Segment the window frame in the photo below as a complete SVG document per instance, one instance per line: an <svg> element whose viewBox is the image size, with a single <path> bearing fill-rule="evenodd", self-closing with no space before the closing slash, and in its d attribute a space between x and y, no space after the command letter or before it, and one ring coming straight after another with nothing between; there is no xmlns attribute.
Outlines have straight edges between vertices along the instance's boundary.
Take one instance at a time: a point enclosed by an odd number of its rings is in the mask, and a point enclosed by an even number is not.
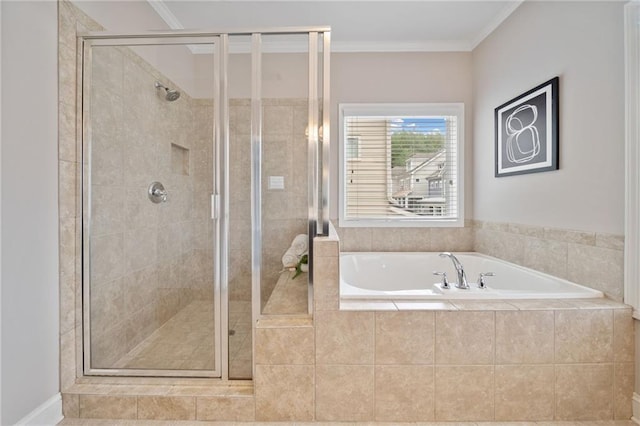
<svg viewBox="0 0 640 426"><path fill-rule="evenodd" d="M464 153L465 147L464 118L464 103L340 103L338 107L339 119L339 137L338 142L339 150L339 207L339 227L464 227ZM358 116L367 116L457 116L456 165L457 194L456 201L457 216L453 218L431 217L423 217L356 218L346 218L346 187L347 167L345 131L345 117Z"/></svg>

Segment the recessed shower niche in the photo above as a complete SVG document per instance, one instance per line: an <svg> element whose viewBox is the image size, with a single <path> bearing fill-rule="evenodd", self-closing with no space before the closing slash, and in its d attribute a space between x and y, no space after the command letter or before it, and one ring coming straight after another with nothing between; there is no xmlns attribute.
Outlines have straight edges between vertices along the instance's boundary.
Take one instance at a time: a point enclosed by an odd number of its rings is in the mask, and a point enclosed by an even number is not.
<svg viewBox="0 0 640 426"><path fill-rule="evenodd" d="M183 147L173 143L171 145L171 160L172 170L174 174L189 176L190 172L190 152L188 148Z"/></svg>
<svg viewBox="0 0 640 426"><path fill-rule="evenodd" d="M317 128L322 124L321 103L323 65L321 52L329 47L323 31L277 31L277 35L247 34L171 33L148 35L82 35L82 100L79 104L82 115L83 373L89 375L249 378L253 376L253 327L287 270L283 269L281 258L296 234L314 236L325 228L318 223L322 190L318 188L322 157ZM307 313L311 273L291 282L299 296L300 313ZM266 175L284 176L288 183L284 191L268 191ZM295 52L282 54L269 51L279 44L296 46Z"/></svg>

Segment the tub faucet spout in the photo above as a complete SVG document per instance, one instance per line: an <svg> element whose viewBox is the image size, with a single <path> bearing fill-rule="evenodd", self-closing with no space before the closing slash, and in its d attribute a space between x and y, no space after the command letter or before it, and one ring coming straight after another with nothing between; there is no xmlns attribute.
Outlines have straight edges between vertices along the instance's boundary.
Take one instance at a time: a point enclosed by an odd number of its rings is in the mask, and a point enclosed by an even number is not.
<svg viewBox="0 0 640 426"><path fill-rule="evenodd" d="M456 257L456 256L449 252L443 252L438 255L441 257L447 257L451 259L453 263L457 273L458 278L457 282L455 286L460 289L468 289L470 288L467 281L465 272L463 266L460 261Z"/></svg>

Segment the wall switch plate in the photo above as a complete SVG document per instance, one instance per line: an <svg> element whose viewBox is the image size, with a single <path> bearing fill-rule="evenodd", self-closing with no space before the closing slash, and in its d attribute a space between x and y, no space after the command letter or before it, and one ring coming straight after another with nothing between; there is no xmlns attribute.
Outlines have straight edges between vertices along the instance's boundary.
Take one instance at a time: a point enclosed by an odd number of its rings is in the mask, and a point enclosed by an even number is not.
<svg viewBox="0 0 640 426"><path fill-rule="evenodd" d="M284 182L284 176L269 176L268 179L268 189L271 190L283 190L285 189Z"/></svg>

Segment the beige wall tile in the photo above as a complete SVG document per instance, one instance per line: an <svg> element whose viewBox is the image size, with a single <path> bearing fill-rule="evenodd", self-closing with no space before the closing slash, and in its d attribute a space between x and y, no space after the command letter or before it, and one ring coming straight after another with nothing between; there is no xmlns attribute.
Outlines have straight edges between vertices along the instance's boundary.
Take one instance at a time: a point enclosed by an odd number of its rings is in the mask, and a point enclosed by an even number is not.
<svg viewBox="0 0 640 426"><path fill-rule="evenodd" d="M375 371L375 421L400 422L432 421L434 417L434 366L376 366Z"/></svg>
<svg viewBox="0 0 640 426"><path fill-rule="evenodd" d="M77 157L75 117L76 111L74 104L65 103L60 101L58 104L59 111L58 124L58 129L59 159L63 161L73 162L77 162ZM68 55L73 57L73 52Z"/></svg>
<svg viewBox="0 0 640 426"><path fill-rule="evenodd" d="M484 227L476 230L475 235L474 249L479 252L503 259L504 260L518 264L522 264L524 259L524 241L526 237L522 235L488 229Z"/></svg>
<svg viewBox="0 0 640 426"><path fill-rule="evenodd" d="M125 271L127 273L142 269L157 262L157 235L150 229L141 228L124 233L124 259Z"/></svg>
<svg viewBox="0 0 640 426"><path fill-rule="evenodd" d="M623 251L578 244L569 244L568 257L568 279L577 283L603 291L608 296L617 301L622 301L624 277L623 276Z"/></svg>
<svg viewBox="0 0 640 426"><path fill-rule="evenodd" d="M512 366L498 365L495 368L495 419L504 421L541 420L552 420L554 416L554 384L555 378L553 365L516 365Z"/></svg>
<svg viewBox="0 0 640 426"><path fill-rule="evenodd" d="M71 45L63 45L59 46L58 55L58 76L59 100L69 104L73 104L75 100L76 88L76 51L75 44ZM75 27L73 36L75 36Z"/></svg>
<svg viewBox="0 0 640 426"><path fill-rule="evenodd" d="M374 364L374 313L368 312L318 311L315 316L316 326L316 364Z"/></svg>
<svg viewBox="0 0 640 426"><path fill-rule="evenodd" d="M473 251L473 243L474 233L473 228L467 226L460 228L431 228L431 241L429 251L448 251L452 252Z"/></svg>
<svg viewBox="0 0 640 426"><path fill-rule="evenodd" d="M62 393L62 413L65 418L79 418L79 395L74 394Z"/></svg>
<svg viewBox="0 0 640 426"><path fill-rule="evenodd" d="M219 397L205 397L197 398L197 410L196 419L208 421L232 421L236 422L245 421L255 421L255 401L253 397L229 397L221 396Z"/></svg>
<svg viewBox="0 0 640 426"><path fill-rule="evenodd" d="M435 364L463 365L478 364L493 364L495 347L495 312L490 312L457 311L452 312L436 312L435 345Z"/></svg>
<svg viewBox="0 0 640 426"><path fill-rule="evenodd" d="M75 258L76 254L76 228L77 224L75 218L60 219L59 238L60 238L59 257L59 271L61 283L71 288L75 288L76 268Z"/></svg>
<svg viewBox="0 0 640 426"><path fill-rule="evenodd" d="M79 413L81 418L112 419L136 419L137 413L137 401L135 396L114 396L92 395L79 395Z"/></svg>
<svg viewBox="0 0 640 426"><path fill-rule="evenodd" d="M403 312L375 312L375 364L434 364L434 345L435 317L433 312L425 311L407 311Z"/></svg>
<svg viewBox="0 0 640 426"><path fill-rule="evenodd" d="M150 420L195 420L196 402L194 397L144 396L138 396L138 418Z"/></svg>
<svg viewBox="0 0 640 426"><path fill-rule="evenodd" d="M256 420L261 421L312 421L314 416L314 380L315 368L310 365L280 365L276 366L256 365L255 388Z"/></svg>
<svg viewBox="0 0 640 426"><path fill-rule="evenodd" d="M555 311L555 363L598 362L613 362L613 310L606 310L577 310Z"/></svg>
<svg viewBox="0 0 640 426"><path fill-rule="evenodd" d="M584 245L595 245L596 240L595 233L591 232L586 232L574 230L561 229L555 228L544 228L544 238L549 240L553 240Z"/></svg>
<svg viewBox="0 0 640 426"><path fill-rule="evenodd" d="M519 234L535 238L544 238L544 228L540 227L521 224L509 223L508 226L508 231L515 234Z"/></svg>
<svg viewBox="0 0 640 426"><path fill-rule="evenodd" d="M359 365L317 365L316 370L316 421L372 421L374 417L374 367Z"/></svg>
<svg viewBox="0 0 640 426"><path fill-rule="evenodd" d="M618 363L614 364L614 395L613 393L614 417L617 420L628 420L632 414L632 399L634 391L634 374L635 374L633 362L627 362L623 363Z"/></svg>
<svg viewBox="0 0 640 426"><path fill-rule="evenodd" d="M111 281L121 276L124 272L124 242L122 234L114 234L92 238L91 247L91 282L104 282Z"/></svg>
<svg viewBox="0 0 640 426"><path fill-rule="evenodd" d="M496 313L496 364L512 364L553 363L554 359L554 311L502 311Z"/></svg>
<svg viewBox="0 0 640 426"><path fill-rule="evenodd" d="M111 90L117 93L122 93L123 87L123 73L124 61L122 52L116 47L100 47L92 50L92 56L93 66L91 79L92 83L95 87L99 87Z"/></svg>
<svg viewBox="0 0 640 426"><path fill-rule="evenodd" d="M74 329L60 335L60 383L61 391L64 392L74 385L76 376L76 330Z"/></svg>
<svg viewBox="0 0 640 426"><path fill-rule="evenodd" d="M600 233L596 233L596 246L599 247L608 248L618 250L624 250L624 246L625 240L624 235L606 234Z"/></svg>
<svg viewBox="0 0 640 426"><path fill-rule="evenodd" d="M616 362L634 362L634 328L632 312L629 308L624 310L614 310L613 314L614 320L613 328L614 332L613 348L614 360Z"/></svg>
<svg viewBox="0 0 640 426"><path fill-rule="evenodd" d="M493 420L494 414L494 366L435 366L435 420L440 421L466 421L470 420L481 421ZM474 351L470 350L466 352L472 356Z"/></svg>
<svg viewBox="0 0 640 426"><path fill-rule="evenodd" d="M505 232L509 232L510 230L510 225L509 223L499 222L492 222L484 221L486 222L481 222L480 228L493 231Z"/></svg>
<svg viewBox="0 0 640 426"><path fill-rule="evenodd" d="M315 360L315 345L314 336L315 332L314 327L308 327L256 328L255 359L256 364L313 364Z"/></svg>
<svg viewBox="0 0 640 426"><path fill-rule="evenodd" d="M419 251L430 251L431 243L431 228L376 228L372 233L372 251L397 251L402 252Z"/></svg>
<svg viewBox="0 0 640 426"><path fill-rule="evenodd" d="M72 217L77 217L76 191L77 187L76 174L76 168L78 164L66 161L59 161L59 214L61 219Z"/></svg>
<svg viewBox="0 0 640 426"><path fill-rule="evenodd" d="M320 257L337 257L339 254L339 241L336 239L331 239L324 237L316 238L314 242L314 255Z"/></svg>
<svg viewBox="0 0 640 426"><path fill-rule="evenodd" d="M581 365L556 365L556 420L609 420L613 418L613 364L583 364Z"/></svg>
<svg viewBox="0 0 640 426"><path fill-rule="evenodd" d="M339 310L339 257L316 257L314 260L314 294L315 311Z"/></svg>
<svg viewBox="0 0 640 426"><path fill-rule="evenodd" d="M373 228L364 228L356 227L358 228L346 227L335 227L340 237L340 250L345 252L358 251L367 252L372 251L372 238Z"/></svg>
<svg viewBox="0 0 640 426"><path fill-rule="evenodd" d="M79 319L80 312L76 308L76 281L75 258L76 247L75 242L76 237L75 233L76 219L71 218L61 220L59 236L60 240L59 266L60 316L60 335L74 329L77 315Z"/></svg>
<svg viewBox="0 0 640 426"><path fill-rule="evenodd" d="M527 267L559 277L567 278L567 260L568 244L563 242L533 238L526 238L524 241L524 254L523 265Z"/></svg>
<svg viewBox="0 0 640 426"><path fill-rule="evenodd" d="M98 185L123 186L124 182L124 150L121 138L116 135L111 137L103 136L97 134L93 136L91 148L92 152L91 164L92 170L92 185Z"/></svg>

